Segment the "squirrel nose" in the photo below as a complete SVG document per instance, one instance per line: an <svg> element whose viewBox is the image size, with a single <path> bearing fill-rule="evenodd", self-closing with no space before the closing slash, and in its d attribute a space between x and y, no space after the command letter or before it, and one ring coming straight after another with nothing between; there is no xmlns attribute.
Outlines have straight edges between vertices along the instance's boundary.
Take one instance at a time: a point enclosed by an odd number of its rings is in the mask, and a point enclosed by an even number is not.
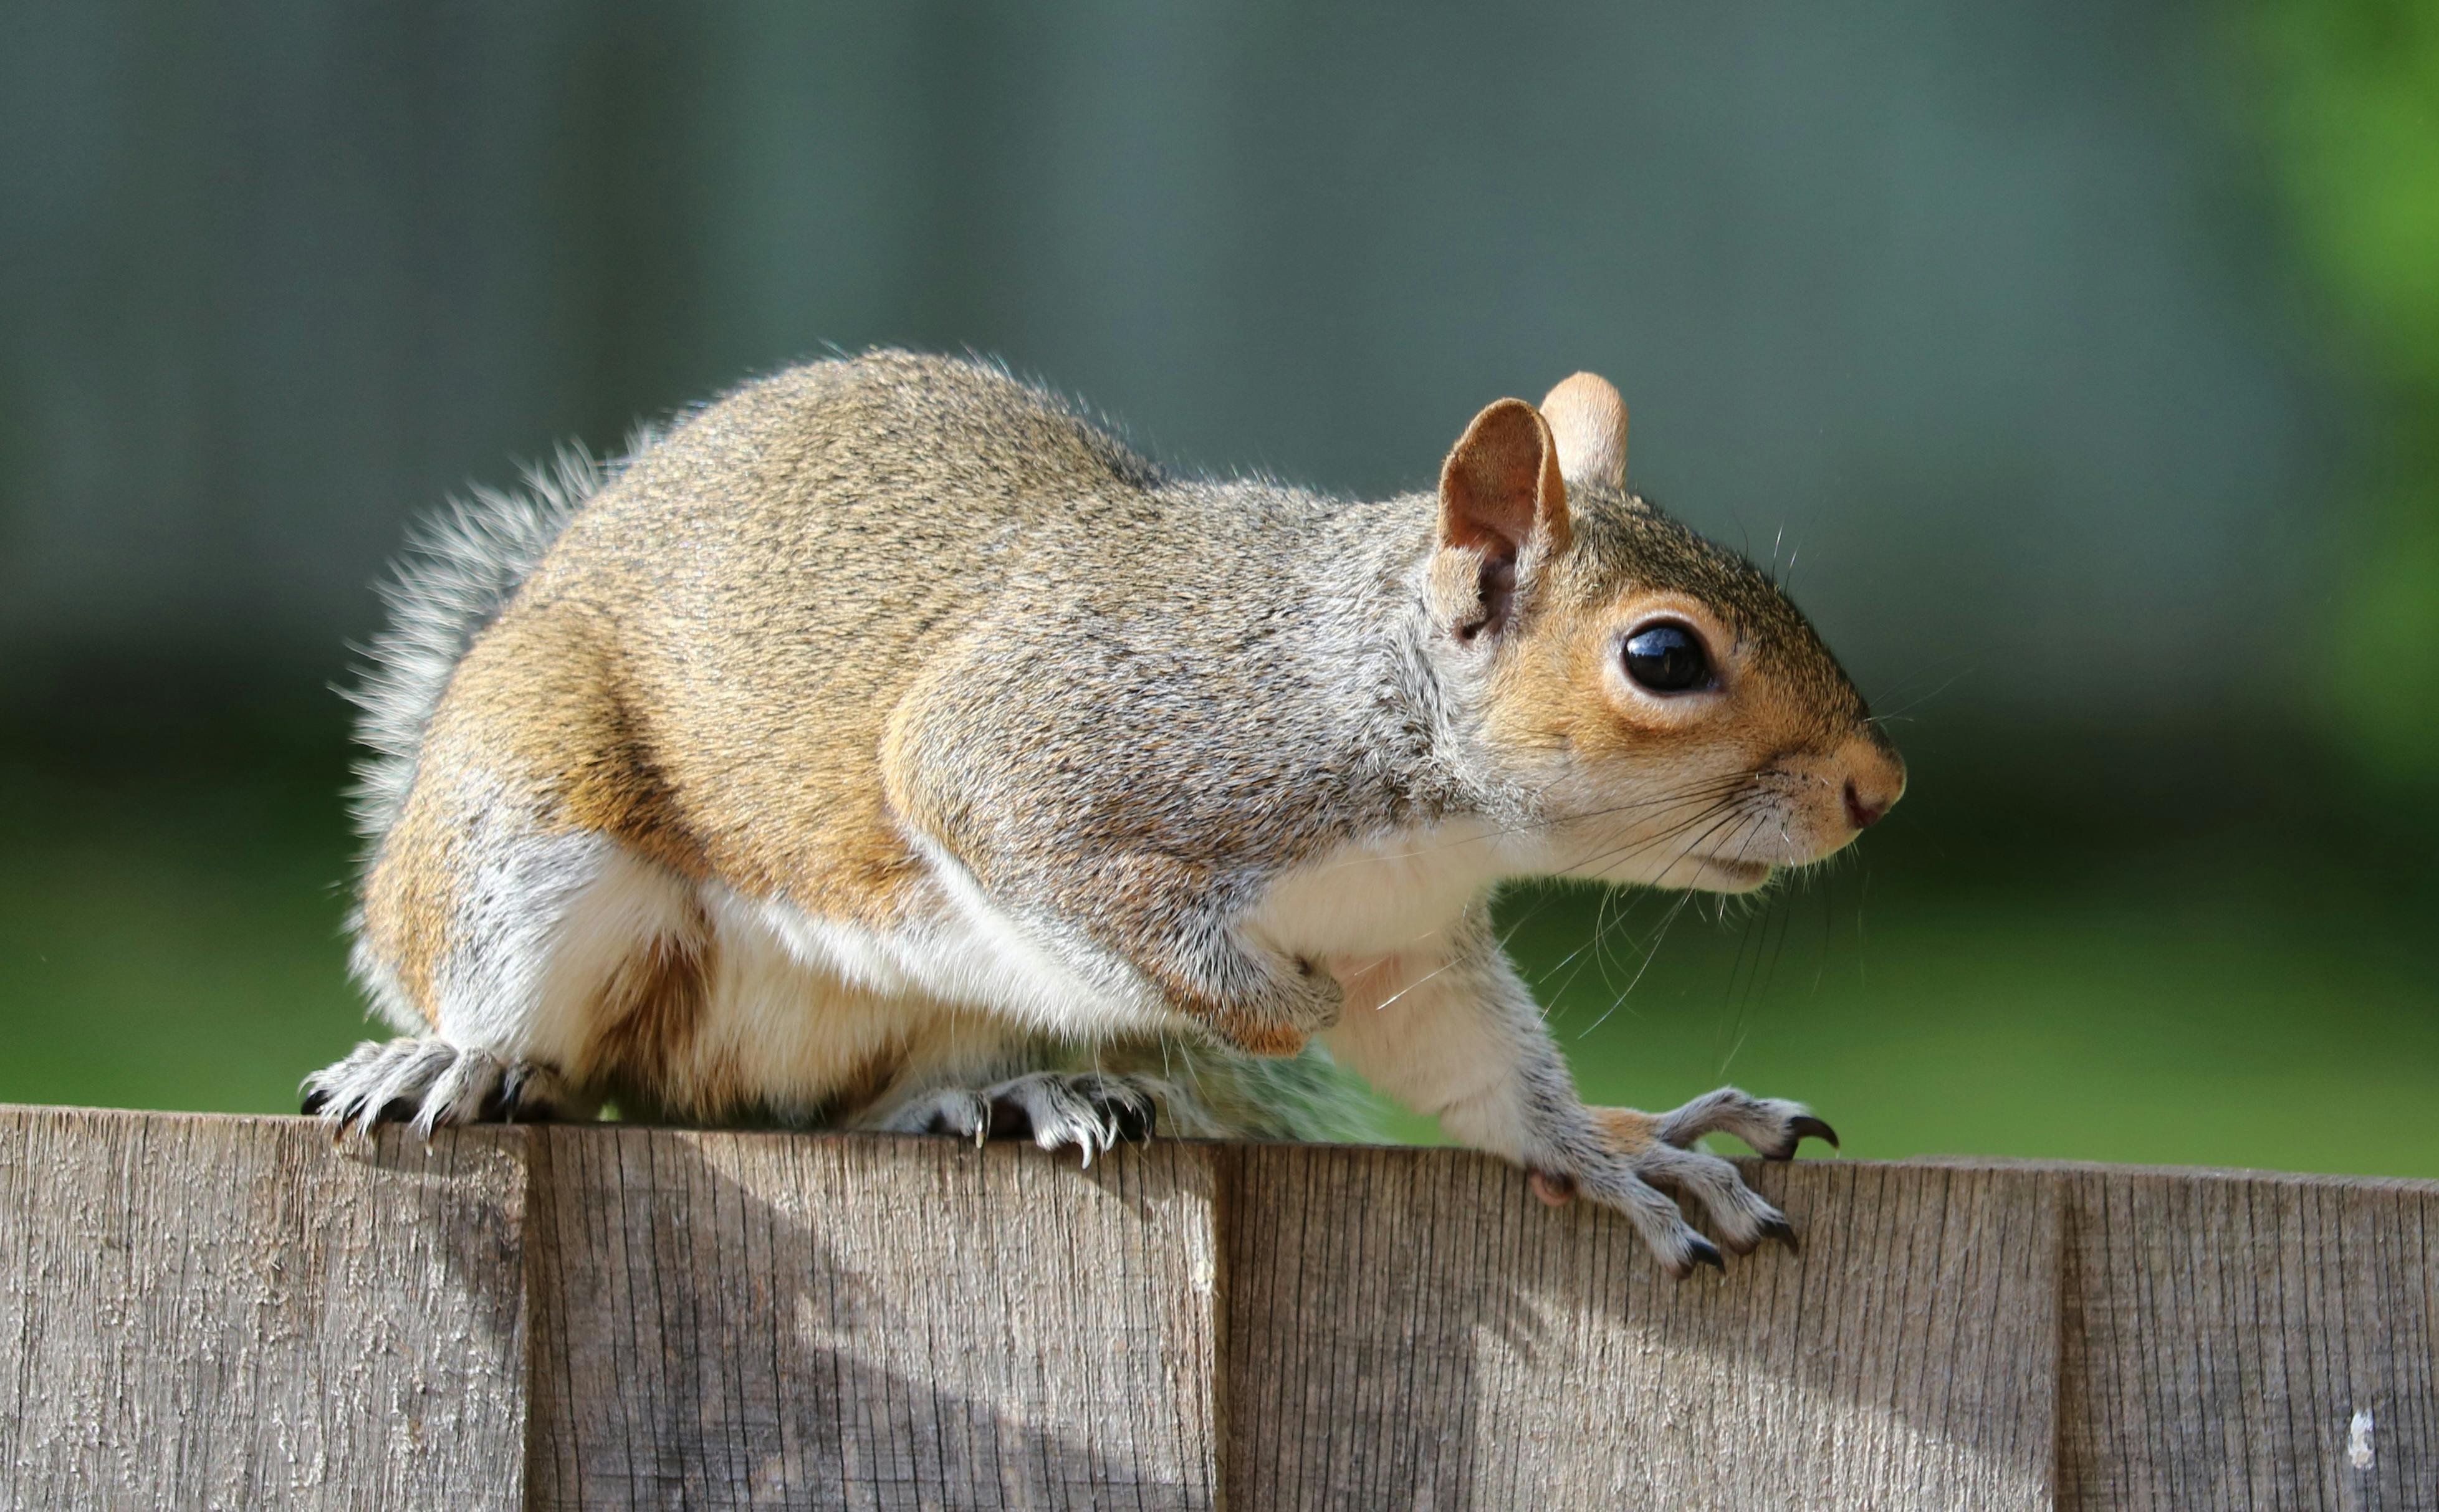
<svg viewBox="0 0 2439 1512"><path fill-rule="evenodd" d="M1858 829L1868 828L1886 813L1888 805L1865 800L1860 793L1854 780L1850 777L1844 785L1843 795L1845 811L1850 823Z"/></svg>
<svg viewBox="0 0 2439 1512"><path fill-rule="evenodd" d="M1849 772L1843 789L1844 814L1850 824L1859 831L1878 823L1902 795L1907 782L1903 760L1885 743L1877 739L1859 742L1848 750Z"/></svg>

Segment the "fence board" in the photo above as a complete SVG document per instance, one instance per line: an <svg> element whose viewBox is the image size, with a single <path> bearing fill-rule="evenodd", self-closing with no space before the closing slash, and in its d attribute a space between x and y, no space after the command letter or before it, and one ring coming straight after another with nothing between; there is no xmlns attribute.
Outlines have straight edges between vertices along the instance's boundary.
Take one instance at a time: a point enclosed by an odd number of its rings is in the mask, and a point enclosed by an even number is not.
<svg viewBox="0 0 2439 1512"><path fill-rule="evenodd" d="M2061 1506L2077 1509L2168 1506L2199 1512L2252 1508L2439 1509L2439 1189L2431 1183L2089 1166L2060 1173L2071 1194L2063 1287L2068 1325L2060 1432Z"/></svg>
<svg viewBox="0 0 2439 1512"><path fill-rule="evenodd" d="M543 1136L534 1222L537 1307L532 1506L1202 1507L1214 1504L1218 1479L1211 1153L1177 1144L1124 1152L1086 1169L1024 1147L854 1138L556 1128Z"/></svg>
<svg viewBox="0 0 2439 1512"><path fill-rule="evenodd" d="M525 1426L519 1231L525 1183L516 1132L445 1137L429 1151L392 1130L368 1149L341 1150L306 1121L0 1109L0 1503L12 1507L516 1507Z"/></svg>
<svg viewBox="0 0 2439 1512"><path fill-rule="evenodd" d="M1679 1284L1655 1270L1625 1219L1581 1203L1553 1215L1532 1201L1510 1167L1452 1151L1269 1148L1242 1152L1229 1226L1230 1503L1255 1507L1791 1506L1998 1509L2046 1506L2054 1431L2056 1203L2004 1173L1844 1164L1748 1168L1806 1233L1802 1260L1772 1248Z"/></svg>

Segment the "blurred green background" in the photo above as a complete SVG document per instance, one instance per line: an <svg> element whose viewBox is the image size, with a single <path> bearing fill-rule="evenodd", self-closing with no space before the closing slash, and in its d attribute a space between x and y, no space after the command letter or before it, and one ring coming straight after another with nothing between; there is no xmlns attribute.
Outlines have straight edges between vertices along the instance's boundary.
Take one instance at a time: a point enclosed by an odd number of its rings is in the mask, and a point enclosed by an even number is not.
<svg viewBox="0 0 2439 1512"><path fill-rule="evenodd" d="M1624 7L1077 6L9 4L0 62L0 1099L272 1111L365 1030L343 969L346 644L376 622L370 587L410 517L568 438L611 448L630 425L835 343L982 348L1090 398L1166 458L1358 491L1420 485L1478 406L1593 366L1628 395L1636 485L1716 537L1794 566L1793 586L1909 750L1914 793L1852 858L1758 904L1683 909L1653 949L1669 898L1528 890L1505 911L1592 1094L1668 1105L1723 1079L1813 1101L1861 1155L1949 1151L2439 1174L2439 6L2397 2Z"/></svg>

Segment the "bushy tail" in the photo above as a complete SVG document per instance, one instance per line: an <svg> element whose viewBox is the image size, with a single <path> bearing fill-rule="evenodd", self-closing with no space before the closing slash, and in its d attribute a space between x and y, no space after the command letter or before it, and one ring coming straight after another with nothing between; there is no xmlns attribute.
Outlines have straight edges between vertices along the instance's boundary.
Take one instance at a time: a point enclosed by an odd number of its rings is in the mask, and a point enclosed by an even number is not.
<svg viewBox="0 0 2439 1512"><path fill-rule="evenodd" d="M525 581L578 511L614 479L625 462L602 463L579 448L562 448L550 465L526 469L522 487L509 489L478 489L416 528L392 577L377 589L387 611L386 626L364 648L356 685L342 691L359 710L355 735L366 753L357 769L350 805L356 827L368 847L378 845L403 807L426 728L458 663ZM626 454L632 457L655 437L639 432Z"/></svg>

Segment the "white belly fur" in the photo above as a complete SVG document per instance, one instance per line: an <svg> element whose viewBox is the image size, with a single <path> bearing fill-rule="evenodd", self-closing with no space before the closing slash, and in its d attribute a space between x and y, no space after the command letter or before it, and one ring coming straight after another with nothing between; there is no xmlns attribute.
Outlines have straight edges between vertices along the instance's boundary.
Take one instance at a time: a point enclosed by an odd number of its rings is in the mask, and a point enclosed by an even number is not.
<svg viewBox="0 0 2439 1512"><path fill-rule="evenodd" d="M1492 883L1520 868L1509 839L1485 822L1470 821L1426 829L1393 833L1352 843L1279 879L1247 923L1252 937L1283 952L1326 963L1343 980L1366 974L1390 958L1434 960L1446 957L1446 934Z"/></svg>

